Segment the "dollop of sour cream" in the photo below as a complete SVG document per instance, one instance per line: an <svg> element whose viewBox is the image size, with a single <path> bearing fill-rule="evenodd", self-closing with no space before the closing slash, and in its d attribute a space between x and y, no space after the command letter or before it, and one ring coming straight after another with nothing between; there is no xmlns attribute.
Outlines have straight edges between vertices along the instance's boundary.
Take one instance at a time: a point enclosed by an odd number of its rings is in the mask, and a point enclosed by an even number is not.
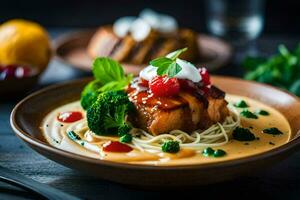
<svg viewBox="0 0 300 200"><path fill-rule="evenodd" d="M118 20L117 19L113 25L113 30L115 34L119 37L125 37L129 32L131 28L131 24L136 20L136 17L131 16L128 16L120 18Z"/></svg>
<svg viewBox="0 0 300 200"><path fill-rule="evenodd" d="M144 40L149 35L151 31L151 27L148 23L141 19L137 18L131 25L130 29L131 35L132 36L134 40L139 42Z"/></svg>
<svg viewBox="0 0 300 200"><path fill-rule="evenodd" d="M202 78L197 68L191 63L187 61L177 58L176 61L177 63L182 69L179 73L174 76L176 78L189 80L193 82L198 82L202 80ZM145 80L149 81L153 79L156 75L157 77L157 67L155 67L151 65L150 65L145 68L139 73L139 76Z"/></svg>
<svg viewBox="0 0 300 200"><path fill-rule="evenodd" d="M178 25L176 20L172 17L168 15L158 13L150 9L145 9L140 13L139 17L137 17L127 16L117 19L113 25L113 30L115 34L119 37L124 37L128 34L130 33L134 40L138 42L142 41L147 38L151 31L153 29L163 33L171 33L177 30L178 29Z"/></svg>
<svg viewBox="0 0 300 200"><path fill-rule="evenodd" d="M176 19L168 15L158 13L150 9L145 9L140 13L139 17L149 23L152 28L161 32L166 33L170 33L175 31L178 29L178 25Z"/></svg>

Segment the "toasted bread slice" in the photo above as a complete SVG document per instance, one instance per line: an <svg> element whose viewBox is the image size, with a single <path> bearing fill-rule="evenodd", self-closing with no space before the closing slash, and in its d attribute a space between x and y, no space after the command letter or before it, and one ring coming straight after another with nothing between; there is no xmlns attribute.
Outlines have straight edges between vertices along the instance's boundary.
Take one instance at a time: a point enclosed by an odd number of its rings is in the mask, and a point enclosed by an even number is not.
<svg viewBox="0 0 300 200"><path fill-rule="evenodd" d="M199 60L199 50L197 40L197 34L189 29L179 29L177 32L168 34L162 33L152 30L146 39L142 41L135 41L130 34L129 34L122 38L118 37L113 31L112 26L104 26L99 28L91 39L87 48L87 52L92 58L101 57L110 57L118 61L127 63L140 65L141 64L147 64L153 59L164 56L173 51L181 48L188 47L188 50L181 55L180 54L180 58L185 59L189 61L194 61Z"/></svg>
<svg viewBox="0 0 300 200"><path fill-rule="evenodd" d="M90 56L94 58L99 57L110 57L118 61L123 61L128 55L135 44L134 39L130 36L125 36L124 38L120 38L116 35L114 33L111 26L105 26L100 28L99 28L92 38L88 46L87 51Z"/></svg>
<svg viewBox="0 0 300 200"><path fill-rule="evenodd" d="M92 38L91 39L87 48L87 51L90 56L94 58L100 56L109 56L115 45L119 43L121 39L116 36L113 32L111 28L112 27L106 26L99 28Z"/></svg>

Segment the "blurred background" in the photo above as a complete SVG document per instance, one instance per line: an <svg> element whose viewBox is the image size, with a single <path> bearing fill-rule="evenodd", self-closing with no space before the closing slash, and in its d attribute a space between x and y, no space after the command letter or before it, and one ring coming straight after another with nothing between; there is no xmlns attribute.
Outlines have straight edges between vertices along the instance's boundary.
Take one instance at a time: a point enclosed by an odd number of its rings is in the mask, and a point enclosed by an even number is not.
<svg viewBox="0 0 300 200"><path fill-rule="evenodd" d="M237 77L254 81L263 82L288 91L300 97L300 44L300 28L299 23L300 1L293 0L152 0L6 0L1 0L0 9L0 122L2 147L0 144L0 150L8 153L0 155L0 164L13 169L39 181L50 184L63 190L69 191L75 194L82 195L81 187L90 195L101 193L112 194L113 187L122 188L124 194L129 194L128 190L114 184L80 176L35 154L16 139L9 125L9 118L11 110L20 99L34 91L49 85L91 75L90 70L79 70L75 67L70 67L64 59L53 56L50 43L65 34L81 29L92 28L108 24L113 24L118 18L126 16L137 16L144 8L150 8L158 12L172 16L176 19L180 27L186 27L200 33L204 33L214 40L213 36L224 38L228 43L227 47L234 49L234 53L231 57L231 51L225 48L219 57L228 55L229 61L224 62L216 71L209 69L210 73ZM216 188L221 190L218 195L237 187L241 188L234 195L248 197L250 191L256 191L266 197L298 197L299 189L299 172L299 154L290 162L282 163L281 167L270 170L262 177L251 177L241 181L230 183L225 187ZM46 31L41 27L29 22L4 22L16 18L22 18L36 22L45 27ZM1 196L1 190L13 195L17 193L10 188L4 189L0 184L0 199L8 199ZM213 47L214 51L225 42L217 39L217 43ZM16 36L11 32L7 35L11 26L16 28L17 32ZM23 66L24 58L28 65ZM40 163L37 170L36 162ZM144 194L136 193L139 197ZM81 57L74 62L81 61ZM47 32L52 40L48 39ZM46 52L45 56L40 52ZM12 95L2 95L7 93Z"/></svg>
<svg viewBox="0 0 300 200"><path fill-rule="evenodd" d="M277 0L156 0L124 0L112 1L90 0L45 0L41 1L33 0L18 0L10 1L6 0L1 2L0 11L0 24L15 18L21 18L33 21L38 23L45 27L50 35L53 41L63 34L81 29L93 28L108 24L112 24L121 17L128 16L138 16L140 12L146 8L150 8L160 13L166 14L173 17L177 20L179 27L189 28L197 32L225 39L231 46L234 51L229 62L222 63L223 67L212 73L218 74L242 77L248 79L268 83L291 91L291 87L297 88L292 90L295 94L300 95L300 81L298 81L300 73L294 71L300 66L300 47L296 49L300 39L299 16L300 1L288 0L283 1ZM54 76L50 73L46 73L42 78L42 83L51 84L59 81L81 77L81 75L74 75L74 69L70 70L66 73L67 69L59 67L55 59L50 64L50 68L54 72L61 70L61 76ZM269 58L274 55L279 53L279 60L284 60L280 63L277 63L269 67L269 63L274 63L272 59L258 60L245 60L247 56ZM263 60L264 62L264 70L256 70ZM280 44L284 44L287 49L281 47L281 54L278 48ZM287 75L282 75L286 68L295 70L288 70ZM286 50L290 50L292 53L288 55ZM268 76L272 73L272 77Z"/></svg>
<svg viewBox="0 0 300 200"><path fill-rule="evenodd" d="M32 20L38 22L47 27L88 27L111 23L121 16L132 15L137 15L143 8L148 7L160 12L175 16L181 26L186 26L198 31L207 32L206 19L206 5L204 0L142 0L117 0L113 1L93 0L45 0L41 1L33 0L28 0L24 1L20 0L10 1L6 0L2 0L0 8L0 23L12 18L23 18ZM299 15L300 1L290 0L280 1L282 0L265 0L265 25L263 34L285 34L297 36L300 32L299 19Z"/></svg>
<svg viewBox="0 0 300 200"><path fill-rule="evenodd" d="M216 58L228 57L218 63L223 66L216 70L204 62L205 66L215 74L229 75L274 85L290 91L296 95L300 95L300 46L298 46L300 39L299 15L300 1L288 0L283 1L279 0L157 0L125 0L111 1L89 0L45 0L41 1L33 0L18 0L10 1L1 1L0 12L0 24L15 18L22 18L36 22L46 28L53 41L63 34L83 29L99 27L103 25L112 24L121 17L128 16L138 16L140 12L146 8L150 8L159 13L166 14L176 19L179 27L188 28L196 32L221 38L228 42L233 51L223 50L216 54ZM41 79L42 86L91 74L60 66L68 64L62 58L59 63L56 59L52 59L49 66ZM207 48L207 42L201 49L221 49L221 42ZM73 56L78 59L73 62L73 67L84 58ZM3 40L1 44L11 44L8 40ZM23 27L19 34L25 33ZM35 60L36 55L32 54L32 59ZM2 72L2 76L6 76L7 72ZM57 70L61 73L56 74ZM33 35L30 39L34 39ZM249 59L246 57L254 57Z"/></svg>

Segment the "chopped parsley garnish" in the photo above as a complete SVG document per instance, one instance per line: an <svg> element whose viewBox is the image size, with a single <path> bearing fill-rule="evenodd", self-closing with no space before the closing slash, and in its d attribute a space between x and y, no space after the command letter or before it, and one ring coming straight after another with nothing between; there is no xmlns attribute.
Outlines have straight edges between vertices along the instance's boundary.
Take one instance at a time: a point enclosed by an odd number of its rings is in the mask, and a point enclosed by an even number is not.
<svg viewBox="0 0 300 200"><path fill-rule="evenodd" d="M52 139L55 143L59 144L59 141L55 140L57 139Z"/></svg>
<svg viewBox="0 0 300 200"><path fill-rule="evenodd" d="M271 127L273 128L268 128L263 130L262 132L268 134L274 135L278 135L283 134L280 130L275 127Z"/></svg>
<svg viewBox="0 0 300 200"><path fill-rule="evenodd" d="M247 103L243 100L241 100L234 104L235 107L241 108L245 108L249 107Z"/></svg>
<svg viewBox="0 0 300 200"><path fill-rule="evenodd" d="M209 156L216 157L221 157L226 155L227 154L224 150L220 149L215 150L210 147L206 147L208 148L205 148L202 152L203 155L207 157L211 157Z"/></svg>
<svg viewBox="0 0 300 200"><path fill-rule="evenodd" d="M179 142L177 141L170 140L165 142L164 142L162 146L162 151L165 152L171 153L175 153L179 152L180 148Z"/></svg>
<svg viewBox="0 0 300 200"><path fill-rule="evenodd" d="M214 154L214 150L210 147L206 148L205 148L202 153L203 155L207 157L213 155Z"/></svg>
<svg viewBox="0 0 300 200"><path fill-rule="evenodd" d="M271 145L275 145L275 143L271 142L268 143Z"/></svg>
<svg viewBox="0 0 300 200"><path fill-rule="evenodd" d="M68 137L73 140L81 140L80 136L78 136L74 131L71 131L67 132Z"/></svg>
<svg viewBox="0 0 300 200"><path fill-rule="evenodd" d="M258 109L260 110L255 111L256 114L266 116L270 115L269 112L268 112L264 110Z"/></svg>
<svg viewBox="0 0 300 200"><path fill-rule="evenodd" d="M244 110L239 114L242 116L242 117L254 119L258 119L258 116L253 113L250 111L246 109Z"/></svg>
<svg viewBox="0 0 300 200"><path fill-rule="evenodd" d="M216 151L215 149L213 156L216 157L222 157L226 155L226 152L225 151L221 149L217 149Z"/></svg>
<svg viewBox="0 0 300 200"><path fill-rule="evenodd" d="M173 77L177 74L182 70L181 66L176 62L176 60L179 56L179 55L187 50L187 48L182 48L184 49L180 49L169 54L168 55L167 57L160 57L150 61L150 65L157 67L157 74L161 76L163 75L167 75L169 77Z"/></svg>
<svg viewBox="0 0 300 200"><path fill-rule="evenodd" d="M130 134L124 134L124 135L120 137L119 141L123 143L130 143L132 140L132 135Z"/></svg>
<svg viewBox="0 0 300 200"><path fill-rule="evenodd" d="M232 135L235 140L242 141L252 141L256 139L255 135L248 129L240 127L236 127L238 128L235 128Z"/></svg>

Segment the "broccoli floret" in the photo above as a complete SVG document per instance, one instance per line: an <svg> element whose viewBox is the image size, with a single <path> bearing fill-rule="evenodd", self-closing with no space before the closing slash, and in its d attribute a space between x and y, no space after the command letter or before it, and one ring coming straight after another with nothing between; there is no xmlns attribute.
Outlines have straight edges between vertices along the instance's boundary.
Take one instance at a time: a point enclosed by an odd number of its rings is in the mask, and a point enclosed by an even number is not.
<svg viewBox="0 0 300 200"><path fill-rule="evenodd" d="M98 80L94 80L87 85L85 87L81 94L81 100L80 98L81 105L83 108L83 109L87 110L97 99L97 98L100 93L98 90L102 87L102 83Z"/></svg>
<svg viewBox="0 0 300 200"><path fill-rule="evenodd" d="M133 104L130 102L126 93L122 91L111 91L105 92L100 94L95 102L88 108L87 113L87 118L88 126L95 134L102 135L117 135L119 130L123 131L122 135L123 134L128 134L130 127L126 123L125 118L128 112L132 111L134 108Z"/></svg>
<svg viewBox="0 0 300 200"><path fill-rule="evenodd" d="M165 152L172 153L176 153L180 150L180 146L178 141L169 140L169 141L164 142L162 146L162 151Z"/></svg>
<svg viewBox="0 0 300 200"><path fill-rule="evenodd" d="M130 134L124 134L124 135L120 137L119 141L123 143L130 143L132 140L132 135Z"/></svg>
<svg viewBox="0 0 300 200"><path fill-rule="evenodd" d="M118 128L118 136L120 136L120 137L124 135L129 134L129 133L132 128L129 124L125 124L121 126Z"/></svg>

